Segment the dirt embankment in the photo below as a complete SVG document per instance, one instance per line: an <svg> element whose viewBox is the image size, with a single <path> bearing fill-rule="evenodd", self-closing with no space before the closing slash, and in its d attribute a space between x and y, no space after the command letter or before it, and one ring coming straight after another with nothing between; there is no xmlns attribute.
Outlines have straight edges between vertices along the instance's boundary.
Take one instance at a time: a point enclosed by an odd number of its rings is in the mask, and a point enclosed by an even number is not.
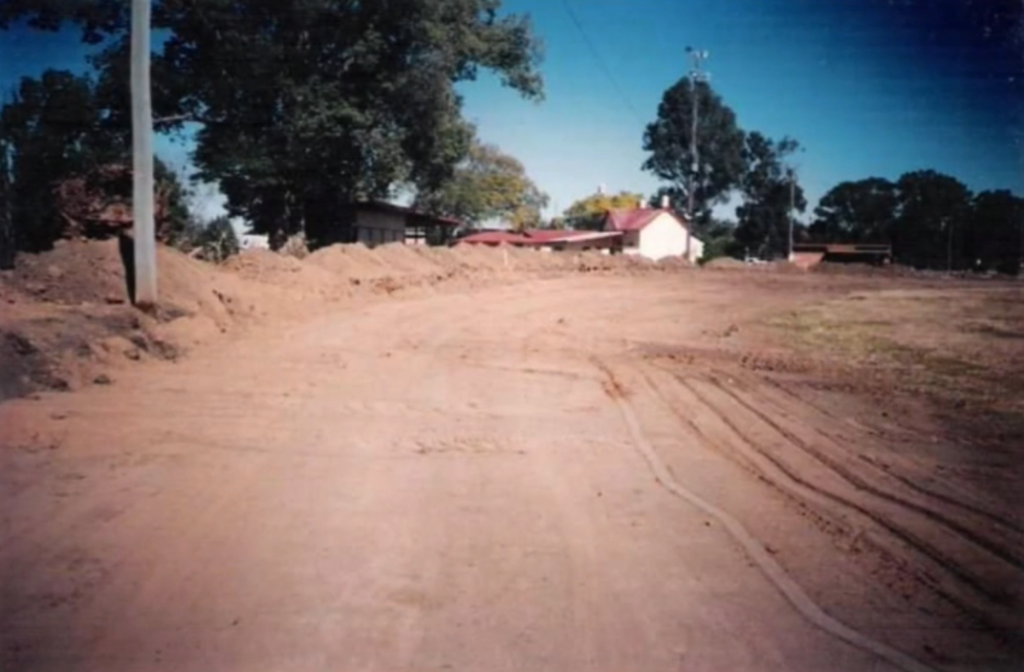
<svg viewBox="0 0 1024 672"><path fill-rule="evenodd" d="M132 307L125 260L131 256L130 241L60 241L50 253L20 255L15 269L0 274L0 401L46 390L69 390L92 384L110 384L117 368L150 359L175 359L193 347L224 334L273 319L301 319L345 301L413 292L433 291L554 274L586 272L644 273L673 270L672 266L658 266L623 257L613 258L594 253L547 254L521 249L433 248L393 244L371 249L361 245L332 246L317 251L302 260L264 250L247 251L218 266L194 259L165 246L158 249L159 309L150 315Z"/></svg>

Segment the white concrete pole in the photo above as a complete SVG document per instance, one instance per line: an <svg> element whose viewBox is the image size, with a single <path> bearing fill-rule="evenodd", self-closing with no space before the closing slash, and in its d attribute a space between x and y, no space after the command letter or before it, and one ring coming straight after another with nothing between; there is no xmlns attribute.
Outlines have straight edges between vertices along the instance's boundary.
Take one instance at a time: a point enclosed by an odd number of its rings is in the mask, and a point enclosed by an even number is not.
<svg viewBox="0 0 1024 672"><path fill-rule="evenodd" d="M132 134L133 156L133 221L135 305L145 308L155 307L157 296L154 209L154 194L151 93L150 86L150 28L151 0L132 0L132 8L130 77L131 81Z"/></svg>

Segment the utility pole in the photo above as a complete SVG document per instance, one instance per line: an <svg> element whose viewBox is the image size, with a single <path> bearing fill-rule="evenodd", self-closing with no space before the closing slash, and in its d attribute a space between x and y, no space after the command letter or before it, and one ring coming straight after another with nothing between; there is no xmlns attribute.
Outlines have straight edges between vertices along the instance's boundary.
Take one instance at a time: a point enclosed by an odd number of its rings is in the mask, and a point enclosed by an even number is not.
<svg viewBox="0 0 1024 672"><path fill-rule="evenodd" d="M705 50L697 50L692 47L688 46L685 51L691 56L692 66L689 76L691 80L692 119L690 151L692 162L687 188L688 196L687 215L689 220L687 224L686 249L685 254L688 261L691 257L691 231L694 222L695 200L695 192L699 170L699 153L697 138L699 126L698 82L706 82L710 79L710 75L702 71L703 62L709 57L709 52Z"/></svg>
<svg viewBox="0 0 1024 672"><path fill-rule="evenodd" d="M1018 275L1024 274L1024 205L1019 205L1017 212L1019 240L1018 257Z"/></svg>
<svg viewBox="0 0 1024 672"><path fill-rule="evenodd" d="M132 0L131 13L131 62L130 66L133 154L133 235L135 304L141 308L151 308L156 305L157 293L155 241L151 90L150 85L150 28L151 0Z"/></svg>
<svg viewBox="0 0 1024 672"><path fill-rule="evenodd" d="M953 246L953 222L951 219L947 221L947 273L952 274Z"/></svg>
<svg viewBox="0 0 1024 672"><path fill-rule="evenodd" d="M794 259L794 222L795 200L795 171L791 166L788 171L789 175L789 196L790 200L789 204L788 221L788 253L787 258L791 263Z"/></svg>

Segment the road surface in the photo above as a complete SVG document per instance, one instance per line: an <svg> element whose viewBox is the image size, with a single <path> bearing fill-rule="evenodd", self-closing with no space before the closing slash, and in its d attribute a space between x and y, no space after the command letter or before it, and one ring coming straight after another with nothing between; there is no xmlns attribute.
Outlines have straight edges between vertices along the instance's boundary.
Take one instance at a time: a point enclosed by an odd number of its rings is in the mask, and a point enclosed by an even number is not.
<svg viewBox="0 0 1024 672"><path fill-rule="evenodd" d="M20 443L3 449L0 634L2 670L203 671L437 670L884 671L899 669L875 654L847 643L801 613L724 522L679 494L680 489L747 523L744 529L773 555L768 537L807 547L820 574L833 562L816 529L757 479L652 408L634 352L646 342L689 342L744 315L720 312L727 298L681 293L671 280L582 277L355 306L284 328L268 329L205 349L180 361L115 372L113 385L2 405L0 419ZM879 612L866 600L831 616L887 630L916 627L912 615ZM761 528L734 507L761 510Z"/></svg>

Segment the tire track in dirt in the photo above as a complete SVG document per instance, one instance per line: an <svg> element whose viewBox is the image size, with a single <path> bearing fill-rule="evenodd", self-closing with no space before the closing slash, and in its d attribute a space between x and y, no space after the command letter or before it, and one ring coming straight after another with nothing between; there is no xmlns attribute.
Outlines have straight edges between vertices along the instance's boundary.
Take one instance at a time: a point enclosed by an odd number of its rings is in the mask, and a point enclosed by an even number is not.
<svg viewBox="0 0 1024 672"><path fill-rule="evenodd" d="M770 555L763 545L734 517L684 487L676 480L648 440L626 395L626 388L616 377L612 369L595 358L592 363L607 376L605 389L618 406L629 429L634 448L640 453L658 483L672 494L689 503L717 520L739 544L764 575L809 623L853 646L874 655L906 672L938 672L900 651L866 636L825 613L803 590Z"/></svg>
<svg viewBox="0 0 1024 672"><path fill-rule="evenodd" d="M862 506L815 484L790 464L769 452L759 448L755 440L751 440L738 423L729 419L729 414L722 411L692 386L676 378L678 384L685 389L720 420L742 443L746 448L739 449L750 459L753 452L762 459L752 459L760 476L770 484L800 502L813 505L820 514L835 519L837 514L835 510L836 505L863 515L888 530L904 542L916 548L941 566L952 572L973 588L988 598L985 587L977 583L973 577L961 571L954 562L945 558L925 542L899 528ZM657 389L658 384L645 375L649 384ZM849 522L841 518L837 522L850 526ZM662 394L658 396L674 407Z"/></svg>
<svg viewBox="0 0 1024 672"><path fill-rule="evenodd" d="M1011 520L982 507L956 498L923 485L904 475L885 470L873 462L860 458L864 463L872 468L877 473L898 480L906 487L924 496L951 507L956 508L985 519L990 523L1016 533L1024 535L1024 527ZM811 400L803 397L778 381L767 378L763 382L802 406L809 409L832 422L839 422L843 420ZM873 436L880 436L874 430L866 430ZM836 441L834 437L823 435L829 440Z"/></svg>
<svg viewBox="0 0 1024 672"><path fill-rule="evenodd" d="M839 475L856 489L910 510L946 527L1009 564L1024 571L1024 559L1009 549L975 532L965 525L939 512L897 494L892 493L875 486L836 459L801 438L739 394L712 378L712 384L742 407L779 433L795 446ZM890 477L886 471L868 463L879 479L886 480ZM759 402L763 404L772 405L769 400L760 397ZM832 442L830 438L816 431L825 440Z"/></svg>
<svg viewBox="0 0 1024 672"><path fill-rule="evenodd" d="M941 571L951 575L953 581L941 581L927 571L913 573L920 582L965 613L969 614L993 630L1009 638L1016 638L1013 605L1007 605L1004 594L995 592L956 561L917 534L895 523L871 508L815 484L797 468L760 447L757 440L750 438L750 429L741 429L742 423L728 419L730 414L669 372L664 372L708 410L740 441L724 450L719 441L712 440L711 445L716 445L727 454L739 449L755 464L760 478L801 504L811 507L827 519L845 526L850 524L840 512L844 510L862 517L881 527L915 551ZM897 558L904 554L881 539L871 539L882 551ZM647 382L653 389L658 390L659 385L641 370ZM961 584L971 589L969 595L956 587ZM678 405L659 395L671 409ZM999 613L993 613L993 607L999 609Z"/></svg>

